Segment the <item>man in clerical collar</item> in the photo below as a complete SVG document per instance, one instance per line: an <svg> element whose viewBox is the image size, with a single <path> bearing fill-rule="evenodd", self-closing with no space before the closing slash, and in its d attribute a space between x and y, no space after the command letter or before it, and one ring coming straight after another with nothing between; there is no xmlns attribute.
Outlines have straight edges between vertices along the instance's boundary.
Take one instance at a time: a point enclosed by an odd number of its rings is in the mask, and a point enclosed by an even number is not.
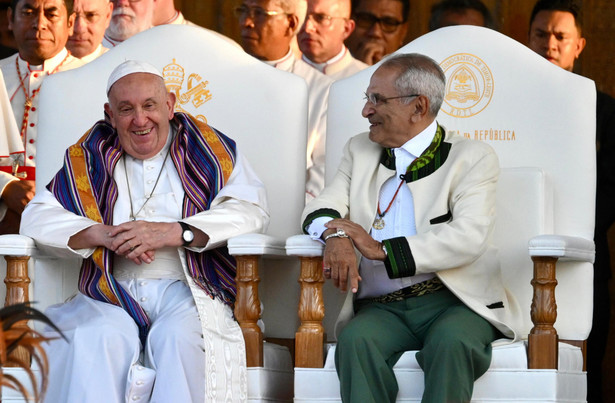
<svg viewBox="0 0 615 403"><path fill-rule="evenodd" d="M156 0L154 12L153 23L154 26L169 24L182 24L195 25L187 20L185 18L181 11L176 9L173 0Z"/></svg>
<svg viewBox="0 0 615 403"><path fill-rule="evenodd" d="M110 23L113 7L113 3L108 0L74 0L75 21L73 33L68 40L67 47L72 54L86 62L90 62L107 51L108 49L102 46L102 42L105 31Z"/></svg>
<svg viewBox="0 0 615 403"><path fill-rule="evenodd" d="M137 1L123 0L113 0L114 7L110 23L105 33L103 41L103 47L111 48L133 36L154 26L153 22L155 6L154 0L141 0Z"/></svg>
<svg viewBox="0 0 615 403"><path fill-rule="evenodd" d="M393 367L403 351L418 350L416 356L425 376L424 402L467 402L471 400L474 381L488 370L491 359L491 343L503 334L514 339L518 304L507 293L502 282L496 251L489 241L495 222L495 194L499 171L498 157L490 146L444 130L435 120L445 95L445 75L436 61L419 54L399 54L385 59L371 77L362 114L370 123L369 132L352 137L347 143L336 175L320 195L307 205L303 213L303 228L311 237L324 243L323 275L342 291L348 291L348 302L341 311L336 331L345 324L337 338L335 360L343 402L394 402L399 390Z"/></svg>
<svg viewBox="0 0 615 403"><path fill-rule="evenodd" d="M0 218L0 233L10 233L18 231L20 215L24 207L34 194L34 170L38 130L38 98L40 89L44 79L47 75L81 66L83 62L71 55L65 47L68 37L73 32L74 18L71 0L13 0L8 11L9 28L13 31L18 48L18 53L0 61L0 65L13 111L20 135L19 139L10 139L9 143L23 141L25 152L0 160L0 165L24 179L20 181L8 172L0 172Z"/></svg>
<svg viewBox="0 0 615 403"><path fill-rule="evenodd" d="M347 77L367 67L366 64L354 58L345 46L343 41L354 31L355 23L350 17L350 0L308 0L308 6L305 21L298 35L298 43L304 60L312 66L335 80Z"/></svg>
<svg viewBox="0 0 615 403"><path fill-rule="evenodd" d="M318 194L324 186L324 171L327 99L330 85L334 81L318 71L294 55L291 49L291 43L299 27L299 19L298 14L299 0L243 0L240 6L235 9L241 32L241 45L246 52L256 58L276 68L293 73L305 79L308 86L308 96L309 105L306 200L310 200Z"/></svg>

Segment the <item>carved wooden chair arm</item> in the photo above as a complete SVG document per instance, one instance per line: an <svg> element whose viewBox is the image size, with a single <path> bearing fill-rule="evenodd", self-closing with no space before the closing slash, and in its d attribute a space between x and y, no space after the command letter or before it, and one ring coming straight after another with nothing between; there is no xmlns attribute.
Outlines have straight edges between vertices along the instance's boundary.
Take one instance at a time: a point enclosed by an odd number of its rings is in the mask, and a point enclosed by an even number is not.
<svg viewBox="0 0 615 403"><path fill-rule="evenodd" d="M295 367L316 368L322 368L324 363L324 339L325 335L322 323L325 314L325 310L322 289L324 282L322 267L322 259L323 247L322 243L312 240L308 235L296 235L288 239L286 243L286 251L289 256L299 256L301 264L299 281L300 285L300 298L298 311L300 326L295 336Z"/></svg>
<svg viewBox="0 0 615 403"><path fill-rule="evenodd" d="M552 235L543 235L532 238L529 242L529 252L534 264L534 275L531 282L533 289L533 298L531 306L531 318L534 325L528 337L528 368L533 369L558 369L558 335L554 325L557 315L557 308L555 296L555 288L557 284L556 273L556 264L558 260L567 260L582 261L592 263L594 259L595 249L593 241L577 237ZM586 347L586 341L565 341L581 347L585 361Z"/></svg>
<svg viewBox="0 0 615 403"><path fill-rule="evenodd" d="M285 256L286 254L283 241L264 234L249 234L233 238L228 241L229 253L235 257L237 262L237 272L236 277L237 295L234 310L234 314L242 330L246 346L247 367L263 367L263 334L257 323L261 315L261 304L258 291L258 285L260 281L259 272L259 261L261 256Z"/></svg>
<svg viewBox="0 0 615 403"><path fill-rule="evenodd" d="M31 238L20 235L2 235L0 238L0 254L4 255L7 267L6 276L4 280L6 287L5 307L11 305L30 301L29 290L30 280L28 270L28 262L30 258L36 251L36 247L34 242ZM29 362L30 358L29 354L24 348L17 348L12 354L18 358L23 362ZM15 326L18 327L27 328L26 321Z"/></svg>

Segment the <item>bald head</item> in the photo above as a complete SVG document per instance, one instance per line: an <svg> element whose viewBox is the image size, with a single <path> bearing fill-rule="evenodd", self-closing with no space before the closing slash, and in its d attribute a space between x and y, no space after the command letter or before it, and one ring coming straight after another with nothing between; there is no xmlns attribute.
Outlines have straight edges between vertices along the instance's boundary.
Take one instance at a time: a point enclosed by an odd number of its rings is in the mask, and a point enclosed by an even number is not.
<svg viewBox="0 0 615 403"><path fill-rule="evenodd" d="M351 5L350 0L308 0L308 5L306 19L298 35L299 48L310 60L316 63L322 63L326 62L341 52L344 46L344 42L350 35L353 31L355 27L354 21L350 19Z"/></svg>

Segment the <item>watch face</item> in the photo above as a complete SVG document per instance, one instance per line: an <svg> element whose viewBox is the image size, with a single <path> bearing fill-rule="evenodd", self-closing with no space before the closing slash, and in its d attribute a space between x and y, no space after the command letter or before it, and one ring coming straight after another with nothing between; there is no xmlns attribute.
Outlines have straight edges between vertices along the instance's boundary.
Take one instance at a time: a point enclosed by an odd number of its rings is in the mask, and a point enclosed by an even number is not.
<svg viewBox="0 0 615 403"><path fill-rule="evenodd" d="M194 238L194 233L190 230L185 230L182 235L184 241L189 243L190 241L191 243Z"/></svg>

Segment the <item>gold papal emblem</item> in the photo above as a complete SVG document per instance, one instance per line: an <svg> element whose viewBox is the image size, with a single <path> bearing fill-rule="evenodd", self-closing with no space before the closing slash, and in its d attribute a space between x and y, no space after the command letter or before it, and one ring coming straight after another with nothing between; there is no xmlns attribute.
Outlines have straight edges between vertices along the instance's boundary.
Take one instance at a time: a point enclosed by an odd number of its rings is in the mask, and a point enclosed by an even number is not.
<svg viewBox="0 0 615 403"><path fill-rule="evenodd" d="M465 118L476 115L486 108L492 99L494 88L494 83L493 76L490 69L481 59L474 55L463 53L450 56L440 64L445 74L447 82L445 97L441 110L447 114L454 117Z"/></svg>
<svg viewBox="0 0 615 403"><path fill-rule="evenodd" d="M162 73L166 87L171 92L175 93L176 99L175 111L189 113L202 122L207 123L207 119L204 115L196 113L195 109L197 109L207 102L212 99L212 95L207 88L208 81L203 81L200 75L193 73L189 75L186 81L186 90L182 92L185 79L185 69L174 60L163 68ZM190 111L186 110L184 106L188 107L189 103L194 109Z"/></svg>

